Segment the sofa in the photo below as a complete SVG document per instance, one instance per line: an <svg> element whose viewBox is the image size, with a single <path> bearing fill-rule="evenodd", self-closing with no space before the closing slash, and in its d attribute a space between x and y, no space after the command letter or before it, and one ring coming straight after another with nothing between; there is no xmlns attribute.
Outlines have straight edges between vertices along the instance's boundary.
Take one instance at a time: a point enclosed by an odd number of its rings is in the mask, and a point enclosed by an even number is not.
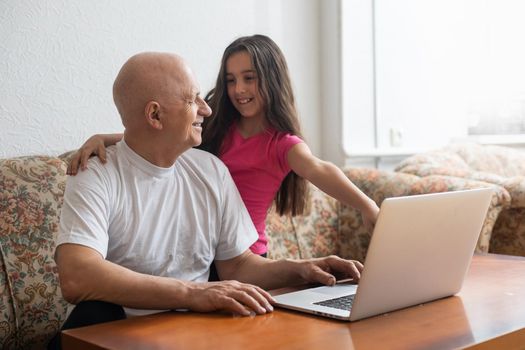
<svg viewBox="0 0 525 350"><path fill-rule="evenodd" d="M448 176L454 178L469 179L479 181L498 186L508 193L510 201L503 209L497 219L491 236L489 252L494 253L525 256L525 151L506 147L491 145L482 145L474 143L456 143L442 148L408 157L398 164L394 170L398 172L423 177Z"/></svg>
<svg viewBox="0 0 525 350"><path fill-rule="evenodd" d="M53 259L60 212L66 180L66 156L28 156L0 160L0 348L5 349L41 349L58 331L65 320L68 304L63 298L60 290L56 264ZM273 209L268 215L269 257L273 259L318 257L333 254L364 261L371 234L365 227L358 212L352 208L337 201L311 186L308 214L296 217L278 216ZM485 187L486 183L469 179L449 176L422 176L360 168L349 168L344 171L351 180L379 204L387 197ZM503 209L510 206L509 192L498 185L494 185L495 192L476 247L478 252L487 252L494 224Z"/></svg>

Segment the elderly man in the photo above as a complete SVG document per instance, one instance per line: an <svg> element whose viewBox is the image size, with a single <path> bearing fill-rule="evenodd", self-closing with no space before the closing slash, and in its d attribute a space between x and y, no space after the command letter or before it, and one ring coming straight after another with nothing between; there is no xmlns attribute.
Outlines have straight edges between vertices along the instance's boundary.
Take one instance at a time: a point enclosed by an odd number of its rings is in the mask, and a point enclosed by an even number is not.
<svg viewBox="0 0 525 350"><path fill-rule="evenodd" d="M255 229L226 167L214 155L191 148L201 143L201 122L212 112L199 94L199 88L193 73L180 56L164 53L141 53L130 58L120 70L113 87L114 100L125 128L124 139L115 146L108 148L106 164L95 158L89 161L88 170L68 179L61 219L56 255L62 292L66 300L74 304L94 300L125 307L127 316L137 314L142 310L186 309L203 312L220 310L240 315L263 314L272 311L273 298L264 290L310 282L318 282L329 285L335 284L335 275L359 279L362 266L359 262L344 260L337 257L295 261L288 260L272 261L251 253L249 247L258 238ZM207 282L211 263L215 264L223 282Z"/></svg>

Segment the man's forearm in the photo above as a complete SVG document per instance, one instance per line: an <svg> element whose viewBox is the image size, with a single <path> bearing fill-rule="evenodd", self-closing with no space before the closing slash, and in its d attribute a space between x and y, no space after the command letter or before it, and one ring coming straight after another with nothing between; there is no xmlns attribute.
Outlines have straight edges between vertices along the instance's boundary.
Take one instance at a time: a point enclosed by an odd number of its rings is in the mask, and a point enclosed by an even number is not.
<svg viewBox="0 0 525 350"><path fill-rule="evenodd" d="M284 259L280 260L273 260L264 258L250 252L246 252L240 256L230 261L216 261L217 267L219 271L221 279L235 280L256 285L268 290L289 286L298 285L306 282L301 274L302 269L300 265L306 263L301 261Z"/></svg>
<svg viewBox="0 0 525 350"><path fill-rule="evenodd" d="M322 258L315 258L303 260L276 260L266 259L252 253L249 250L235 258L227 261L216 261L217 268L221 279L235 279L247 283L253 284L268 290L309 283L319 283L327 285L334 285L336 282L336 278L345 279L352 279L357 283L360 278L360 272L364 268L360 262L352 260L346 260L336 256L329 256Z"/></svg>
<svg viewBox="0 0 525 350"><path fill-rule="evenodd" d="M184 308L188 307L190 283L174 279L141 274L104 260L99 254L90 248L72 244L60 245L57 251L57 262L59 270L62 292L67 301L75 304L84 300L100 300L115 303L126 307L148 309L165 309Z"/></svg>

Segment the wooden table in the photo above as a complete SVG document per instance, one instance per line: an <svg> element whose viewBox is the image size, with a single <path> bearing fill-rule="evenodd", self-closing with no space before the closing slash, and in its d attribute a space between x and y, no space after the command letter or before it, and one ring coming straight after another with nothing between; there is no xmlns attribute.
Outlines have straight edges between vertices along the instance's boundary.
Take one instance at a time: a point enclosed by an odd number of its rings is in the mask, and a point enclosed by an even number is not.
<svg viewBox="0 0 525 350"><path fill-rule="evenodd" d="M475 349L525 349L525 258L489 254L475 256L462 289L459 295L351 323L327 319L315 316L279 309L270 314L252 317L235 317L224 314L207 314L170 312L124 320L64 331L62 335L64 349L262 349L266 350L283 349L444 349L471 347Z"/></svg>

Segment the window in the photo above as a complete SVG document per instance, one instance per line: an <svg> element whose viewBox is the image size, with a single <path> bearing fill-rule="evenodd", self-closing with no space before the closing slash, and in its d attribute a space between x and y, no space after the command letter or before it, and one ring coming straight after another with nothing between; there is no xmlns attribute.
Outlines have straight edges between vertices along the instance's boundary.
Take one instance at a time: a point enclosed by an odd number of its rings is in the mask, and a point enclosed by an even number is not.
<svg viewBox="0 0 525 350"><path fill-rule="evenodd" d="M341 0L343 107L344 150L349 153L364 149L427 148L442 146L455 139L473 138L497 143L514 142L525 142L525 48L523 44L525 0L410 0L382 1Z"/></svg>

